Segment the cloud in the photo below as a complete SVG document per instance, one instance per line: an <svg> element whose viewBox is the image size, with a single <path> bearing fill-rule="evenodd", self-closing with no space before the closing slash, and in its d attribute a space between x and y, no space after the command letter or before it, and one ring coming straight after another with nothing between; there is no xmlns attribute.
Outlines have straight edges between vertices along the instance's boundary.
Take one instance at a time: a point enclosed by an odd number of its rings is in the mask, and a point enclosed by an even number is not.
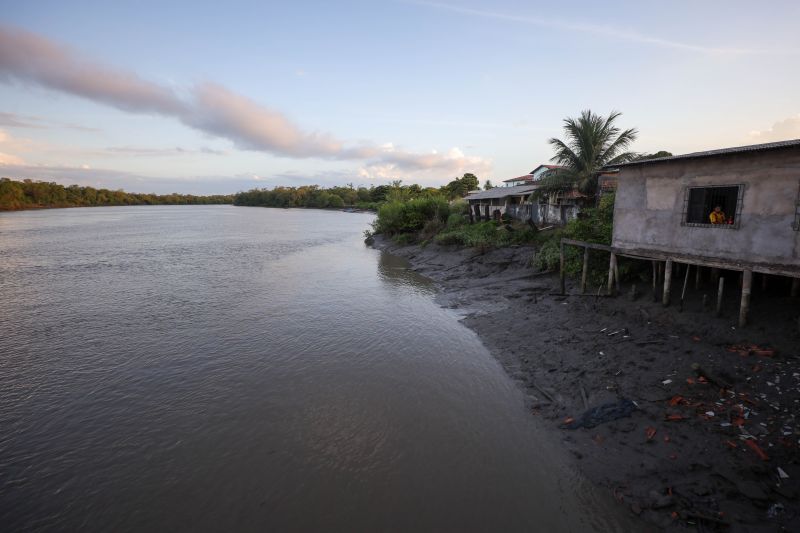
<svg viewBox="0 0 800 533"><path fill-rule="evenodd" d="M106 148L97 154L105 156L128 155L139 157L157 157L183 155L201 154L216 155L226 155L228 152L207 147L202 147L198 149L191 149L179 147L168 148L146 147L116 146Z"/></svg>
<svg viewBox="0 0 800 533"><path fill-rule="evenodd" d="M796 139L800 139L800 113L781 121L774 123L771 128L761 131L753 131L749 133L751 137L761 142L770 142Z"/></svg>
<svg viewBox="0 0 800 533"><path fill-rule="evenodd" d="M0 80L41 86L108 105L128 112L155 114L175 119L187 126L213 136L229 139L239 149L260 151L280 156L295 158L320 158L334 160L368 160L368 165L391 165L399 171L440 169L444 171L473 164L488 165L483 159L461 157L457 162L451 154L419 153L384 148L368 144L351 146L327 133L303 130L281 112L271 109L215 83L198 84L187 91L188 98L182 98L172 89L144 79L137 75L91 61L43 37L17 29L0 26Z"/></svg>
<svg viewBox="0 0 800 533"><path fill-rule="evenodd" d="M35 128L37 129L44 127L40 124L36 124L37 121L31 117L25 117L14 113L4 112L0 112L0 126L23 128Z"/></svg>
<svg viewBox="0 0 800 533"><path fill-rule="evenodd" d="M629 31L622 30L616 27L589 24L553 19L496 12L471 8L436 2L408 0L407 3L448 11L464 15L507 21L554 29L580 33L588 33L613 39L622 40L660 47L701 53L738 55L786 53L793 55L800 54L800 50L783 50L779 51L744 48L706 46L660 38Z"/></svg>

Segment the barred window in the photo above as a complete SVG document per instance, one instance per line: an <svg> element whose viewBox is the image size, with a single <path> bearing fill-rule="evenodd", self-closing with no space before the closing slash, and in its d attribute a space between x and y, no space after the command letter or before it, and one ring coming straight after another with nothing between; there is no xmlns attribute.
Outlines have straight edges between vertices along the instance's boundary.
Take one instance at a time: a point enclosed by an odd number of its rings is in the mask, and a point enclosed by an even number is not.
<svg viewBox="0 0 800 533"><path fill-rule="evenodd" d="M796 231L800 231L800 185L798 188L798 193L795 208L794 226L793 226Z"/></svg>
<svg viewBox="0 0 800 533"><path fill-rule="evenodd" d="M684 209L682 220L683 225L734 229L739 227L739 220L741 212L743 185L727 185L725 186L695 187L687 187L685 194ZM714 212L719 213L712 217ZM712 223L712 219L716 221Z"/></svg>

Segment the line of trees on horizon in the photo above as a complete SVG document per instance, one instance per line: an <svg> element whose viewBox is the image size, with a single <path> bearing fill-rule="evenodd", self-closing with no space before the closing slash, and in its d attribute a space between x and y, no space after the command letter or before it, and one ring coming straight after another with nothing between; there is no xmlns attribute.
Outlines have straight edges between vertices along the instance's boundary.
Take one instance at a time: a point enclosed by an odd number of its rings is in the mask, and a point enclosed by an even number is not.
<svg viewBox="0 0 800 533"><path fill-rule="evenodd" d="M212 195L202 196L176 193L161 195L154 194L130 193L120 190L98 189L88 186L70 185L66 186L53 182L35 181L28 179L18 181L0 177L0 210L18 210L44 208L144 205L193 205L232 204L235 195Z"/></svg>

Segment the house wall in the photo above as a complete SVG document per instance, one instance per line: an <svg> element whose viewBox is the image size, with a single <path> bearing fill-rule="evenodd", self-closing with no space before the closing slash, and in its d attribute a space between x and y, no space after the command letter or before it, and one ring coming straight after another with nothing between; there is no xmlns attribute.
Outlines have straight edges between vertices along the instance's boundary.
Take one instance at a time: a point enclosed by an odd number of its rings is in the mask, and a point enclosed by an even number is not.
<svg viewBox="0 0 800 533"><path fill-rule="evenodd" d="M800 232L793 228L800 184L800 149L790 149L708 157L700 159L648 164L620 169L614 213L613 246L628 250L645 249L700 256L718 259L800 267ZM682 225L686 186L738 185L744 184L738 227L697 227Z"/></svg>

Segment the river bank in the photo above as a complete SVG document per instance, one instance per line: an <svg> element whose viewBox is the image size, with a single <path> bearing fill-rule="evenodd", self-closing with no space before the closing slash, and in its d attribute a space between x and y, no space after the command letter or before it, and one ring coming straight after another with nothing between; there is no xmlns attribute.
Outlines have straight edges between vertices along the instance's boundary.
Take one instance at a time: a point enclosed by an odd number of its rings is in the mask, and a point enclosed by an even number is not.
<svg viewBox="0 0 800 533"><path fill-rule="evenodd" d="M703 289L688 295L683 312L662 306L647 295L638 298L583 296L568 282L568 296L557 295L557 276L534 273L529 265L535 249L529 246L502 248L479 254L470 249L436 246L399 246L378 235L373 246L407 259L416 271L434 280L439 286L438 303L457 311L525 391L532 415L540 419L550 438L570 451L579 470L590 480L612 492L617 501L647 523L676 530L689 526L704 531L797 531L800 527L800 509L797 500L800 483L798 406L800 401L797 314L800 303L778 294L753 295L752 327L736 329L736 295L731 294L720 319L701 309Z"/></svg>

